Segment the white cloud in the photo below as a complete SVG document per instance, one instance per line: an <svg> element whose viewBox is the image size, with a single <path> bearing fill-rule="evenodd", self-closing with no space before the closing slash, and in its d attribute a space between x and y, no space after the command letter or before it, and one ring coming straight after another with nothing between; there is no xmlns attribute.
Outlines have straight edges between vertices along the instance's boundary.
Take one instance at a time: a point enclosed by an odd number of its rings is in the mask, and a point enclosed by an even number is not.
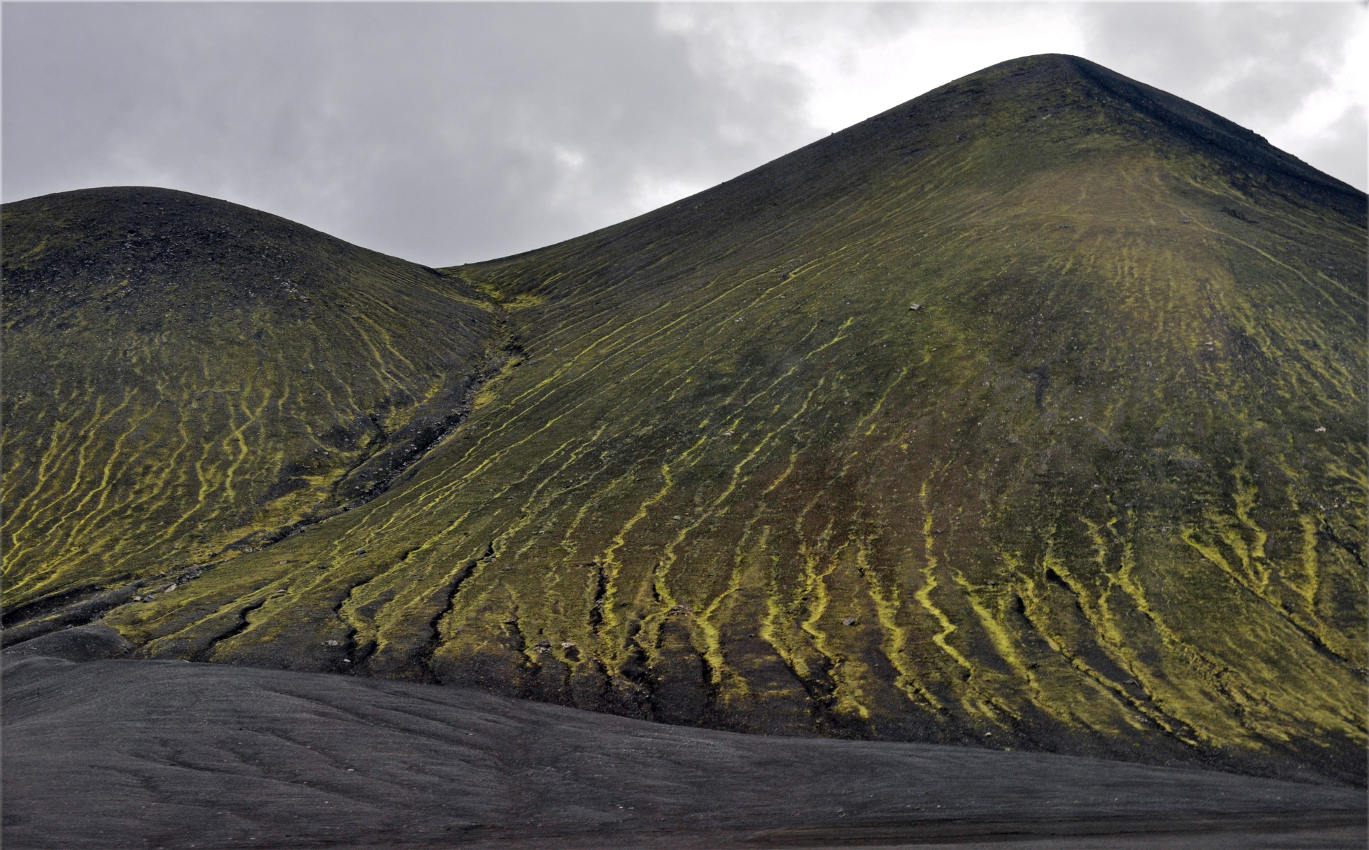
<svg viewBox="0 0 1369 850"><path fill-rule="evenodd" d="M917 95L1001 61L1036 53L1083 53L1085 42L1082 29L1064 6L997 6L990 7L928 6L869 44L860 44L842 35L818 38L791 58L806 74L811 86L808 108L810 120L827 131L835 131L896 106Z"/></svg>
<svg viewBox="0 0 1369 850"><path fill-rule="evenodd" d="M1369 140L1366 136L1366 106L1369 102L1369 27L1364 26L1365 18L1360 15L1359 26L1353 28L1340 49L1317 54L1315 60L1326 72L1327 84L1311 92L1286 118L1267 133L1269 140L1278 147L1296 153L1319 167L1333 169L1339 178L1363 189L1369 181Z"/></svg>

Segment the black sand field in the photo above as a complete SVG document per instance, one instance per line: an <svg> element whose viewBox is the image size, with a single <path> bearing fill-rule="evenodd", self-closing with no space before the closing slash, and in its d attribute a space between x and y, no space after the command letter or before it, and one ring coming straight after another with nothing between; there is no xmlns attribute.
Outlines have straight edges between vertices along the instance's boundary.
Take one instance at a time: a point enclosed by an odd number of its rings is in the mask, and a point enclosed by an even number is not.
<svg viewBox="0 0 1369 850"><path fill-rule="evenodd" d="M1217 847L1363 847L1367 836L1364 790L1052 755L928 745L752 736L654 724L447 687L181 662L94 658L111 650L113 638L98 629L69 630L6 652L4 679L4 844L5 848L490 847L757 847Z"/></svg>

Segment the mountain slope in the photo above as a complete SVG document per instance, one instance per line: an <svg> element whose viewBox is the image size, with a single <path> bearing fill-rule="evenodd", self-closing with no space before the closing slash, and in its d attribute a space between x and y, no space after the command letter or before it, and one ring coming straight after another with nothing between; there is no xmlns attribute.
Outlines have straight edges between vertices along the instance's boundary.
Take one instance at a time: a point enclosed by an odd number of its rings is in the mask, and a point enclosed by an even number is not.
<svg viewBox="0 0 1369 850"><path fill-rule="evenodd" d="M741 729L984 743L1150 759L1205 760L1240 769L1364 780L1365 684L1365 198L1210 113L1073 57L1040 56L1003 64L963 79L697 196L601 232L505 260L443 271L451 286L489 293L524 348L479 393L470 416L393 487L365 505L211 569L166 595L113 609L104 619L152 655L461 683L649 718Z"/></svg>
<svg viewBox="0 0 1369 850"><path fill-rule="evenodd" d="M418 266L366 251L270 215L183 193L151 189L109 189L57 194L4 206L5 393L4 490L5 594L9 619L136 578L165 576L251 549L366 497L447 428L477 373L486 368L495 320L492 306L470 288Z"/></svg>

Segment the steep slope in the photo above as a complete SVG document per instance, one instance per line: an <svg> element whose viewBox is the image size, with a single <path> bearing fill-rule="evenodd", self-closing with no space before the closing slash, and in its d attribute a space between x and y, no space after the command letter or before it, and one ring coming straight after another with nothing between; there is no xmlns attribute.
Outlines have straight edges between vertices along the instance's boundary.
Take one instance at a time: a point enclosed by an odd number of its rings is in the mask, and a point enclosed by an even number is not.
<svg viewBox="0 0 1369 850"><path fill-rule="evenodd" d="M122 606L104 618L151 655L461 683L649 718L741 729L968 742L1158 759L1198 760L1291 776L1307 770L1362 782L1366 719L1365 490L1365 198L1208 112L1069 56L1012 61L968 77L702 194L607 230L504 261L446 270L450 283L492 292L526 349L480 391L472 415L392 489L363 506L211 570L155 600Z"/></svg>
<svg viewBox="0 0 1369 850"><path fill-rule="evenodd" d="M109 189L57 194L4 206L4 550L7 623L78 599L98 604L104 590L117 585L125 599L137 589L128 582L160 575L162 587L184 572L257 547L368 496L454 423L474 377L487 366L494 308L470 287L413 264L369 252L279 218L211 199L156 189Z"/></svg>

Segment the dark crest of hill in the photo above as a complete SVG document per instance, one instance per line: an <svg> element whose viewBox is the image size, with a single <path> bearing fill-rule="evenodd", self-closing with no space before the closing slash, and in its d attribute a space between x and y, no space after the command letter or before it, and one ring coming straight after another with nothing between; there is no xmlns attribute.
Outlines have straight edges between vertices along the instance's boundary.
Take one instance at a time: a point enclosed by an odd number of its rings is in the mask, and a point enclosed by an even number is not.
<svg viewBox="0 0 1369 850"><path fill-rule="evenodd" d="M33 355L6 356L8 409L23 410L16 387L54 387L5 437L7 582L19 592L11 619L33 633L79 616L56 593L125 593L102 618L148 655L457 683L648 718L750 730L983 743L1363 781L1366 689L1365 196L1198 107L1074 57L1040 56L1005 63L964 78L701 194L608 229L504 260L433 272L310 235L311 256L344 291L363 266L395 288L382 307L358 294L320 304L314 322L378 323L400 358L324 330L306 356L276 317L229 299L241 335L264 326L271 356L292 368L360 358L374 372L360 391L340 373L299 435L382 415L374 400L406 392L454 427L395 478L326 520L234 549L196 542L203 521L180 520L209 496L268 511L274 503L238 482L281 482L298 450L279 451L247 414L317 386L267 375L186 425L175 406L139 419L170 384L189 399L222 378L162 360L142 378L104 371L124 350L159 351L147 333L99 325L97 300L65 295L7 336ZM71 259L84 225L29 223L25 254L7 238L21 205L6 206L6 291L63 267L76 294L120 283ZM167 433L162 470L181 486L158 511L118 513L120 476L146 422ZM299 475L322 516L339 503L328 488L375 452L349 442L326 470ZM46 540L106 539L98 565L74 565ZM156 563L126 561L126 541L146 527L169 549ZM277 271L270 261L225 279L255 292ZM158 276L155 252L129 253L128 278ZM282 521L236 513L223 539ZM59 382L32 377L59 360L75 373ZM399 406L378 433L397 433L413 416ZM173 327L160 345L193 344Z"/></svg>

